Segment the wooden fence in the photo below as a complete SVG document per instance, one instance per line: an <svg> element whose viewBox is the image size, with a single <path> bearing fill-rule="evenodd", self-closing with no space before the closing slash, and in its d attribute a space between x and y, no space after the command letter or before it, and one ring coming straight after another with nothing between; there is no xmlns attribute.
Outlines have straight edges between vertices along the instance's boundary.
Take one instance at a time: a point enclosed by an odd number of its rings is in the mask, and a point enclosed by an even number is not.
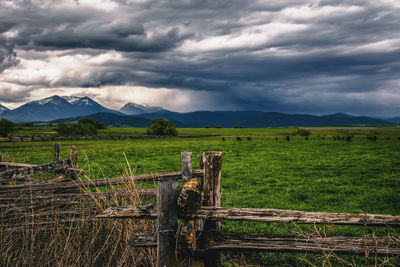
<svg viewBox="0 0 400 267"><path fill-rule="evenodd" d="M77 169L76 162L77 154L75 149L71 149L70 159L60 160L60 145L54 144L54 161L46 164L35 165L0 162L0 211L3 230L34 225L48 226L49 215L55 208L59 208L57 218L59 223L101 219L147 219L156 220L156 231L150 234L139 234L128 243L135 247L153 247L157 249L157 266L173 266L184 263L194 266L220 266L220 251L242 250L282 252L342 253L383 256L400 256L400 240L395 238L366 236L362 237L340 236L327 237L318 235L300 236L252 235L223 232L221 221L233 220L238 221L273 222L284 223L293 222L301 224L317 224L400 227L400 216L373 214L357 214L297 211L272 209L236 208L221 207L221 182L222 152L205 152L200 158L200 170L192 170L191 152L183 152L181 156L182 170L177 172L138 175L131 177L121 177L93 180L77 179L77 175L82 174L82 170ZM141 199L157 198L157 202L138 206L126 206L110 207L104 210L90 205L77 209L71 207L77 203L90 202L100 194L105 200L109 207L113 192L91 192L90 188L106 186L117 188L138 182L157 182L157 189L145 189L135 190L136 196ZM49 172L55 174L62 174L62 179L58 175L48 178L35 179L30 176L39 172ZM182 179L182 186L178 187L178 179ZM28 216L28 221L21 219Z"/></svg>
<svg viewBox="0 0 400 267"><path fill-rule="evenodd" d="M376 214L357 214L297 211L273 209L230 208L220 207L221 193L220 185L221 179L222 153L218 152L205 152L200 159L200 164L203 169L203 179L198 180L192 178L191 153L182 152L182 173L183 185L179 189L176 177L171 177L158 180L157 203L148 204L140 206L109 207L96 217L103 219L122 218L133 219L155 219L157 231L151 234L141 234L132 239L130 245L137 247L157 247L157 266L175 266L184 262L192 266L220 266L219 251L244 250L282 252L335 253L355 254L379 256L400 256L400 240L396 238L364 236L365 237L335 236L327 237L319 235L303 236L294 236L254 235L223 232L220 221L227 220L286 223L291 222L302 224L317 224L400 227L400 216L396 216Z"/></svg>
<svg viewBox="0 0 400 267"><path fill-rule="evenodd" d="M56 143L54 147L53 161L45 164L27 164L8 162L2 162L0 152L0 218L2 230L14 230L18 228L24 229L28 226L51 227L52 219L56 218L57 223L62 223L96 220L96 215L111 203L122 199L122 194L131 193L131 189L125 191L119 188L139 182L153 182L159 180L177 179L182 176L182 172L173 172L122 177L89 180L84 177L80 179L80 175L84 174L83 170L77 168L77 151L74 146L70 152L70 159L60 160L60 144ZM135 198L146 200L157 197L156 189L134 189ZM34 177L40 173L51 173L50 178ZM201 177L203 172L199 170L193 172L194 177ZM108 191L98 191L98 187L106 187ZM99 202L104 206L99 208Z"/></svg>

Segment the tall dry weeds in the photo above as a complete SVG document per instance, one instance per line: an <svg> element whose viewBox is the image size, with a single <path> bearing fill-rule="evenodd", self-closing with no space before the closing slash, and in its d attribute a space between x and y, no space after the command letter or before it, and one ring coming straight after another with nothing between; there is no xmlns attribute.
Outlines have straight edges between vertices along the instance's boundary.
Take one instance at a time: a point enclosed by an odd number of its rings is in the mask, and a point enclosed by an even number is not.
<svg viewBox="0 0 400 267"><path fill-rule="evenodd" d="M0 194L0 266L153 266L155 259L155 251L149 248L141 249L130 247L129 242L133 235L139 233L154 232L154 227L152 222L125 219L103 220L94 218L97 213L107 207L119 205L135 205L141 202L136 185L131 182L114 187L102 188L82 188L78 191L53 193L45 192L36 193L32 192L22 193ZM132 177L133 173L128 166L125 175ZM81 177L86 180L91 177Z"/></svg>

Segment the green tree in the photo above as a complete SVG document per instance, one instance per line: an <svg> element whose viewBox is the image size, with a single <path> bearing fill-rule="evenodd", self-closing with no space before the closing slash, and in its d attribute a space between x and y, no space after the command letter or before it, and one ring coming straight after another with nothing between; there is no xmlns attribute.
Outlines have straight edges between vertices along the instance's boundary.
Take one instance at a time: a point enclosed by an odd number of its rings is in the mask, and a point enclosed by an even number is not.
<svg viewBox="0 0 400 267"><path fill-rule="evenodd" d="M1 136L6 137L9 133L13 131L16 125L12 122L4 118L3 117L0 121L0 135L3 135Z"/></svg>
<svg viewBox="0 0 400 267"><path fill-rule="evenodd" d="M105 128L103 124L104 123L99 122L87 117L83 117L78 119L77 123L59 123L57 126L56 130L58 134L62 134L83 135L96 135L97 133L97 129L100 129Z"/></svg>
<svg viewBox="0 0 400 267"><path fill-rule="evenodd" d="M146 132L151 135L169 135L176 136L178 133L175 124L164 118L159 118L156 120L150 120L150 124Z"/></svg>
<svg viewBox="0 0 400 267"><path fill-rule="evenodd" d="M301 128L299 128L296 132L296 134L303 136L307 136L311 135L311 131L307 129Z"/></svg>

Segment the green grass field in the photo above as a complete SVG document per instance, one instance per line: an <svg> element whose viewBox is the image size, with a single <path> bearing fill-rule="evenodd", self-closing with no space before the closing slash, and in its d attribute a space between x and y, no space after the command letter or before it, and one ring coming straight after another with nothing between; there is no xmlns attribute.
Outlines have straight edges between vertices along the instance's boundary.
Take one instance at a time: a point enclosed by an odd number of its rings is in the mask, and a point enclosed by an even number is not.
<svg viewBox="0 0 400 267"><path fill-rule="evenodd" d="M180 152L185 151L193 152L193 168L199 168L197 156L204 151L223 151L222 186L222 206L233 207L295 209L293 210L338 212L374 213L400 215L400 139L400 129L354 130L311 130L312 134L307 141L303 136L295 136L296 128L258 129L211 129L179 129L179 134L220 134L220 137L120 140L61 141L61 158L68 158L70 145L76 145L79 155L79 167L84 169L91 178L115 177L121 175L129 165L135 174L164 172L180 170ZM0 149L4 160L28 163L44 163L52 160L52 142L0 142ZM314 226L288 224L237 222L224 222L224 230L248 233L298 235L316 233ZM246 255L256 264L280 266L284 264L288 266L310 265L306 262L310 260L317 266L322 266L323 256L319 255L304 256L304 254L264 253ZM326 227L318 226L321 231L325 230L327 235L358 235L371 234L400 237L397 229L353 227ZM144 133L144 128L112 128L104 131L112 134ZM346 256L342 258L350 263L354 260L357 266L364 263L361 257ZM333 140L333 136L345 136L349 134L355 135L351 142ZM378 141L367 140L366 135L378 135ZM243 142L236 141L236 136L242 136ZM290 142L285 140L286 135L290 135ZM245 137L251 137L251 142ZM333 260L333 264L340 262ZM226 141L221 140L222 135Z"/></svg>

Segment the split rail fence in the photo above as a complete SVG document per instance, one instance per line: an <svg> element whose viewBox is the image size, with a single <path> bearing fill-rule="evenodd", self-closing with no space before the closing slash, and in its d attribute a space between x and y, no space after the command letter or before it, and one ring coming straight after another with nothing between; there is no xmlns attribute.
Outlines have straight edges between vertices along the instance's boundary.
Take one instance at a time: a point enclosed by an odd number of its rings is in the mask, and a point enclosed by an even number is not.
<svg viewBox="0 0 400 267"><path fill-rule="evenodd" d="M276 252L342 253L349 254L359 254L367 256L400 256L400 239L385 237L368 237L335 236L327 237L317 235L304 237L297 236L254 235L223 232L221 222L229 220L238 221L272 222L285 223L345 225L400 227L400 216L396 216L376 214L358 214L296 211L274 209L230 208L220 207L221 201L221 178L222 152L205 152L200 158L200 165L203 171L203 176L200 180L193 178L191 152L182 152L182 187L178 188L178 177L173 177L158 179L157 202L140 206L110 207L96 217L104 219L118 218L135 219L151 219L156 220L156 233L138 235L129 243L133 246L140 247L157 247L157 266L175 266L183 263L192 266L220 266L220 251L242 250Z"/></svg>
<svg viewBox="0 0 400 267"><path fill-rule="evenodd" d="M91 180L78 179L77 176L84 172L76 167L77 151L71 148L70 159L60 160L60 144L54 144L54 161L47 164L35 165L0 162L0 210L3 228L8 226L12 229L33 225L48 225L48 216L55 206L60 208L59 223L79 221L81 214L86 214L85 220L112 219L145 219L156 220L156 231L150 234L137 235L129 242L132 247L153 247L157 249L157 266L174 266L184 264L194 266L220 266L220 251L242 250L280 252L340 253L400 257L400 241L395 238L386 237L314 236L294 236L254 235L223 232L221 221L242 221L314 224L400 227L400 216L373 214L357 214L297 211L272 209L236 208L221 207L221 182L222 152L204 152L200 158L200 170L192 170L192 156L190 152L181 152L182 171L175 172ZM157 198L157 202L138 206L126 206L110 207L104 210L89 205L83 210L71 208L74 203L93 201L93 197L99 194L107 197L109 192L90 192L91 188L134 184L138 182L157 182L157 189L140 189L135 192L140 199L148 199ZM52 172L54 177L37 179L30 177L39 172ZM26 216L30 216L28 222L20 219ZM178 182L182 178L182 186L178 188ZM34 219L30 219L34 209ZM16 181L21 184L9 184Z"/></svg>

